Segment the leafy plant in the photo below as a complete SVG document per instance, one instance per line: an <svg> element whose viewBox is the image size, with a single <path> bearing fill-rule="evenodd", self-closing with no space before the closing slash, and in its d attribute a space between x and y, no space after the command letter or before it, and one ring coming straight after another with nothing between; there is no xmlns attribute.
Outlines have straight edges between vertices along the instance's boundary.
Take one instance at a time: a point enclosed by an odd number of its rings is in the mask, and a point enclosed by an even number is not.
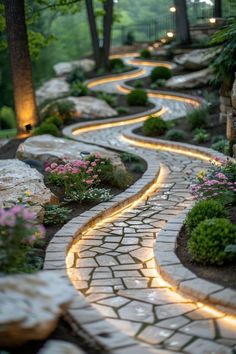
<svg viewBox="0 0 236 354"><path fill-rule="evenodd" d="M146 91L141 89L135 89L132 91L126 96L127 102L130 106L143 106L147 105L148 99L148 97Z"/></svg>
<svg viewBox="0 0 236 354"><path fill-rule="evenodd" d="M11 129L16 128L16 121L15 114L12 108L6 106L2 106L0 110L0 128L3 129Z"/></svg>
<svg viewBox="0 0 236 354"><path fill-rule="evenodd" d="M59 136L60 134L60 132L57 126L52 123L49 123L45 121L46 122L41 123L41 125L37 127L33 130L33 135L38 135L49 134L55 136Z"/></svg>
<svg viewBox="0 0 236 354"><path fill-rule="evenodd" d="M209 135L205 129L199 128L194 131L194 135L193 140L198 143L203 143L209 140Z"/></svg>
<svg viewBox="0 0 236 354"><path fill-rule="evenodd" d="M151 56L151 52L147 49L144 49L140 51L140 57L144 59L150 59L152 55Z"/></svg>
<svg viewBox="0 0 236 354"><path fill-rule="evenodd" d="M112 195L108 189L102 188L94 188L86 191L84 195L84 199L88 200L89 201L98 202L102 202L109 201L112 197Z"/></svg>
<svg viewBox="0 0 236 354"><path fill-rule="evenodd" d="M224 153L225 155L229 155L230 149L229 145L229 141L225 139L221 140L211 145L211 148L217 151Z"/></svg>
<svg viewBox="0 0 236 354"><path fill-rule="evenodd" d="M41 113L44 119L45 118L53 116L56 116L62 119L64 123L72 119L76 111L75 107L75 103L69 100L58 100L58 101L50 103L43 109L42 109Z"/></svg>
<svg viewBox="0 0 236 354"><path fill-rule="evenodd" d="M67 82L71 84L75 82L84 82L85 80L85 75L83 69L80 67L76 67L78 68L74 68L67 76Z"/></svg>
<svg viewBox="0 0 236 354"><path fill-rule="evenodd" d="M156 82L157 80L162 79L167 80L172 77L172 71L168 68L162 66L158 66L154 68L151 73L151 80L152 82Z"/></svg>
<svg viewBox="0 0 236 354"><path fill-rule="evenodd" d="M137 156L133 154L129 153L125 152L127 153L123 153L121 156L121 160L125 163L140 162L140 158Z"/></svg>
<svg viewBox="0 0 236 354"><path fill-rule="evenodd" d="M118 58L113 58L115 59L111 59L109 62L109 67L111 71L123 69L125 68L125 65L122 59Z"/></svg>
<svg viewBox="0 0 236 354"><path fill-rule="evenodd" d="M206 121L208 116L208 112L206 107L202 107L204 108L200 108L192 110L193 111L188 112L186 117L189 125L190 125L191 129L201 128L205 126L206 125Z"/></svg>
<svg viewBox="0 0 236 354"><path fill-rule="evenodd" d="M228 219L222 218L213 218L202 221L193 231L187 245L188 249L193 260L201 264L214 264L221 265L227 261L231 260L235 257L235 253L225 252L225 248L229 245L235 243L236 239L236 226L231 223Z"/></svg>
<svg viewBox="0 0 236 354"><path fill-rule="evenodd" d="M150 116L144 123L142 128L145 135L150 136L162 136L166 132L168 128L168 124L161 118L160 117L156 117Z"/></svg>
<svg viewBox="0 0 236 354"><path fill-rule="evenodd" d="M43 121L48 124L52 124L56 126L59 130L62 127L63 123L62 119L60 117L56 116L50 116L52 117L48 117Z"/></svg>
<svg viewBox="0 0 236 354"><path fill-rule="evenodd" d="M131 174L124 170L123 169L115 168L112 173L111 178L109 182L110 185L121 189L128 187L133 181L133 177Z"/></svg>
<svg viewBox="0 0 236 354"><path fill-rule="evenodd" d="M68 218L68 216L71 211L69 208L60 206L61 205L57 205L47 204L49 205L45 205L44 210L45 208L44 220L44 224L47 225L57 225L62 224L66 222Z"/></svg>
<svg viewBox="0 0 236 354"><path fill-rule="evenodd" d="M218 218L222 218L227 216L227 213L224 206L220 203L212 199L208 199L210 200L201 200L194 205L194 206L188 214L185 223L186 226L189 234L190 235L193 230L198 226L198 224L206 219L210 219L215 217Z"/></svg>
<svg viewBox="0 0 236 354"><path fill-rule="evenodd" d="M214 144L219 142L220 141L225 140L225 137L222 135L215 135L217 136L213 136L211 140L211 143Z"/></svg>
<svg viewBox="0 0 236 354"><path fill-rule="evenodd" d="M140 162L133 162L135 163L131 163L131 165L129 167L129 171L133 172L134 173L144 173L145 171L145 166Z"/></svg>
<svg viewBox="0 0 236 354"><path fill-rule="evenodd" d="M90 92L88 88L84 83L77 81L75 82L73 82L70 87L70 95L76 97L85 96L89 95L89 91Z"/></svg>
<svg viewBox="0 0 236 354"><path fill-rule="evenodd" d="M98 98L105 101L108 104L112 107L116 107L118 102L117 97L118 96L114 94L110 94L105 92L99 92L97 95Z"/></svg>
<svg viewBox="0 0 236 354"><path fill-rule="evenodd" d="M135 41L135 37L133 33L134 32L129 31L127 34L125 39L123 43L125 45L132 45Z"/></svg>
<svg viewBox="0 0 236 354"><path fill-rule="evenodd" d="M120 106L116 108L116 111L120 114L127 114L131 111L126 107Z"/></svg>
<svg viewBox="0 0 236 354"><path fill-rule="evenodd" d="M183 130L179 129L171 129L166 133L166 137L168 140L175 141L182 141L186 138L186 134Z"/></svg>
<svg viewBox="0 0 236 354"><path fill-rule="evenodd" d="M143 88L144 85L142 80L136 80L134 84L134 86L136 89Z"/></svg>

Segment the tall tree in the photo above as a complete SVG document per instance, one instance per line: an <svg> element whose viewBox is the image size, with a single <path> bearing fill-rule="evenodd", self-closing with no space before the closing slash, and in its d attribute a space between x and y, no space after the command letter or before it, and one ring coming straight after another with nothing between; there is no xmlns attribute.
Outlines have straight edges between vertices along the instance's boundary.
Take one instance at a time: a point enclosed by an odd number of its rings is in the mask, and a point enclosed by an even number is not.
<svg viewBox="0 0 236 354"><path fill-rule="evenodd" d="M99 38L98 30L96 22L96 17L93 4L93 0L86 0L86 6L89 24L94 55L94 57L96 64L96 68L108 68L109 61L109 57L111 41L111 36L113 17L113 0L108 0L102 1L104 14L103 17L103 31L102 29L103 36L101 40Z"/></svg>
<svg viewBox="0 0 236 354"><path fill-rule="evenodd" d="M215 18L219 18L222 17L222 1L220 0L215 0L214 3L214 10L213 14Z"/></svg>
<svg viewBox="0 0 236 354"><path fill-rule="evenodd" d="M38 118L36 103L33 85L31 64L28 43L25 15L25 7L24 0L4 0L6 24L9 51L10 57L12 77L14 102L17 120L18 134L25 133L27 129L36 125Z"/></svg>
<svg viewBox="0 0 236 354"><path fill-rule="evenodd" d="M174 2L176 10L175 14L176 26L176 37L179 44L187 44L191 43L191 39L190 32L188 17L187 10L187 5L186 0L174 0Z"/></svg>

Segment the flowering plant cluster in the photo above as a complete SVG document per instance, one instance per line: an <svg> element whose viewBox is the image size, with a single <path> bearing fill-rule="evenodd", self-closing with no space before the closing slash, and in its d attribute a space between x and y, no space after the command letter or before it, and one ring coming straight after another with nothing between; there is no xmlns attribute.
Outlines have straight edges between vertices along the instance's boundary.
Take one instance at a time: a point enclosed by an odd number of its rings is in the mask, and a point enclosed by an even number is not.
<svg viewBox="0 0 236 354"><path fill-rule="evenodd" d="M211 167L208 171L200 171L197 177L197 183L192 186L192 193L196 199L215 199L219 200L224 204L228 204L232 203L235 199L236 185L236 163L228 159L224 160L215 159Z"/></svg>
<svg viewBox="0 0 236 354"><path fill-rule="evenodd" d="M31 211L23 205L16 205L11 208L7 209L0 208L0 271L9 272L15 272L20 270L24 270L24 266L26 263L26 256L28 251L36 242L38 240L44 237L45 231L42 225L39 224L35 213Z"/></svg>

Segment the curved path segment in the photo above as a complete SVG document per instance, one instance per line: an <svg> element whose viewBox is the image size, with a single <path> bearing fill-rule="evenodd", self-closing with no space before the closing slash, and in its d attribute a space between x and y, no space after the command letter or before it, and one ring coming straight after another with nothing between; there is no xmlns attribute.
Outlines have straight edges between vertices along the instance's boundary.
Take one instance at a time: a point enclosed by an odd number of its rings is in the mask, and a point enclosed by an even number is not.
<svg viewBox="0 0 236 354"><path fill-rule="evenodd" d="M168 258L168 251L172 246L171 236L175 234L181 220L170 223L193 203L189 190L191 180L203 167L207 167L209 159L186 150L184 154L169 148L153 149L144 145L135 146L132 140L127 139L127 124L133 129L139 124L129 122L114 125L111 121L109 124L97 126L76 125L66 129L64 133L82 141L137 154L148 162L148 174L144 174L142 182L150 183L150 175L158 174L156 181L137 201L115 214L102 219L81 233L69 249L67 257L67 272L74 286L99 312L106 321L116 328L118 332L129 336L125 342L115 345L114 353L121 354L161 353L224 354L233 353L233 348L236 344L236 319L232 317L179 293L161 277L157 271L153 251L154 242L157 238L162 251L162 262L173 265L178 273L178 267L173 260ZM186 111L199 104L191 98L166 95L150 92L151 99L159 113L161 108L166 120L185 115ZM91 81L91 87L109 92L114 92L121 89L130 90L125 84L126 76L115 81L115 77L107 83ZM84 320L84 327L96 335L100 330L95 318L94 323L87 324ZM150 66L139 64L142 76L150 74ZM169 220L170 222L168 237L160 232ZM141 182L136 182L134 187L129 188L130 192L140 189ZM217 292L221 287L213 284L212 293ZM78 318L83 315L83 311L78 313ZM140 343L134 345L133 339ZM186 280L190 279L186 272Z"/></svg>

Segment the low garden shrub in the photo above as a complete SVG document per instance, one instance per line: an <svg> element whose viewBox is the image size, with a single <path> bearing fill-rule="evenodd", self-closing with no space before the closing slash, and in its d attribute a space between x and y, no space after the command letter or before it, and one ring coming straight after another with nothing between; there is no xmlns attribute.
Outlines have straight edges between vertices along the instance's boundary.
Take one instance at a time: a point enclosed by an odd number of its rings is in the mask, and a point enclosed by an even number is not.
<svg viewBox="0 0 236 354"><path fill-rule="evenodd" d="M151 73L151 81L154 82L155 82L160 79L168 80L169 79L172 77L172 71L168 68L162 66L158 66L154 68Z"/></svg>
<svg viewBox="0 0 236 354"><path fill-rule="evenodd" d="M150 136L162 136L167 131L168 127L168 125L162 118L158 117L153 117L151 116L145 121L142 128L145 135Z"/></svg>
<svg viewBox="0 0 236 354"><path fill-rule="evenodd" d="M82 68L80 67L78 67L74 69L67 75L67 81L70 85L71 84L75 82L84 82L85 80L85 74Z"/></svg>
<svg viewBox="0 0 236 354"><path fill-rule="evenodd" d="M202 200L196 203L189 213L188 214L185 223L186 226L189 234L190 235L193 230L198 226L198 224L206 219L210 219L215 217L218 218L222 218L227 216L227 213L224 206L220 203L212 199L208 199L210 200Z"/></svg>
<svg viewBox="0 0 236 354"><path fill-rule="evenodd" d="M128 187L133 181L133 176L128 172L122 169L116 168L115 168L111 176L110 183L111 186L116 187L122 189Z"/></svg>
<svg viewBox="0 0 236 354"><path fill-rule="evenodd" d="M109 62L109 67L111 71L124 69L125 67L125 65L122 59L118 58L113 58L115 59L111 59Z"/></svg>
<svg viewBox="0 0 236 354"><path fill-rule="evenodd" d="M144 59L150 59L152 55L151 56L151 52L147 49L144 49L140 51L140 57Z"/></svg>
<svg viewBox="0 0 236 354"><path fill-rule="evenodd" d="M60 117L56 116L50 116L52 117L48 117L43 121L48 124L51 124L55 125L59 130L62 127L63 123L63 121Z"/></svg>
<svg viewBox="0 0 236 354"><path fill-rule="evenodd" d="M44 219L44 224L47 225L56 225L63 224L67 221L68 217L68 216L71 211L69 208L58 205L54 205L48 204L49 205L45 205L44 210L45 210Z"/></svg>
<svg viewBox="0 0 236 354"><path fill-rule="evenodd" d="M76 111L74 102L65 99L63 100L59 100L55 102L50 103L42 110L41 114L43 118L44 119L48 117L55 116L61 118L63 122L67 122L71 120L75 114Z"/></svg>
<svg viewBox="0 0 236 354"><path fill-rule="evenodd" d="M197 128L194 132L193 140L198 143L203 143L209 140L209 135L206 130L201 128Z"/></svg>
<svg viewBox="0 0 236 354"><path fill-rule="evenodd" d="M225 250L227 246L236 243L236 226L231 223L228 219L222 218L213 218L202 221L193 231L187 245L189 251L193 261L204 265L211 264L221 265L228 261L232 260L235 256L235 253L227 252Z"/></svg>
<svg viewBox="0 0 236 354"><path fill-rule="evenodd" d="M89 95L89 91L90 92L88 88L84 83L77 81L75 82L73 82L70 87L70 95L76 97L85 96Z"/></svg>
<svg viewBox="0 0 236 354"><path fill-rule="evenodd" d="M183 130L179 129L171 129L166 133L166 137L168 140L175 141L182 141L186 138L186 134Z"/></svg>
<svg viewBox="0 0 236 354"><path fill-rule="evenodd" d="M186 117L187 119L188 124L190 125L191 129L201 128L205 126L206 124L207 119L208 115L208 112L206 107L201 108L195 109L189 112L188 113Z"/></svg>
<svg viewBox="0 0 236 354"><path fill-rule="evenodd" d="M0 110L0 128L3 129L12 129L16 128L16 121L15 114L12 108L5 106L3 106Z"/></svg>
<svg viewBox="0 0 236 354"><path fill-rule="evenodd" d="M117 110L118 114L129 114L130 110L126 107L121 106L117 107L116 108L116 112Z"/></svg>
<svg viewBox="0 0 236 354"><path fill-rule="evenodd" d="M129 153L123 153L121 156L121 160L126 163L129 162L129 163L136 162L140 162L140 158L137 156L133 154Z"/></svg>
<svg viewBox="0 0 236 354"><path fill-rule="evenodd" d="M117 96L115 94L111 94L104 92L100 92L97 94L97 98L98 98L105 101L108 104L112 107L117 107L118 99L117 101Z"/></svg>
<svg viewBox="0 0 236 354"><path fill-rule="evenodd" d="M228 155L230 154L230 150L229 141L227 139L223 139L216 142L211 145L211 148L217 151L226 154L224 155Z"/></svg>
<svg viewBox="0 0 236 354"><path fill-rule="evenodd" d="M147 105L148 101L148 96L145 90L139 89L135 89L129 93L126 97L127 97L127 103L131 106L143 106Z"/></svg>
<svg viewBox="0 0 236 354"><path fill-rule="evenodd" d="M56 125L52 123L49 123L45 121L46 122L41 123L40 126L36 127L33 131L33 135L38 135L49 134L54 136L58 136L60 135L60 131Z"/></svg>
<svg viewBox="0 0 236 354"><path fill-rule="evenodd" d="M136 80L134 84L134 86L136 89L143 88L144 84L143 84L142 80Z"/></svg>

